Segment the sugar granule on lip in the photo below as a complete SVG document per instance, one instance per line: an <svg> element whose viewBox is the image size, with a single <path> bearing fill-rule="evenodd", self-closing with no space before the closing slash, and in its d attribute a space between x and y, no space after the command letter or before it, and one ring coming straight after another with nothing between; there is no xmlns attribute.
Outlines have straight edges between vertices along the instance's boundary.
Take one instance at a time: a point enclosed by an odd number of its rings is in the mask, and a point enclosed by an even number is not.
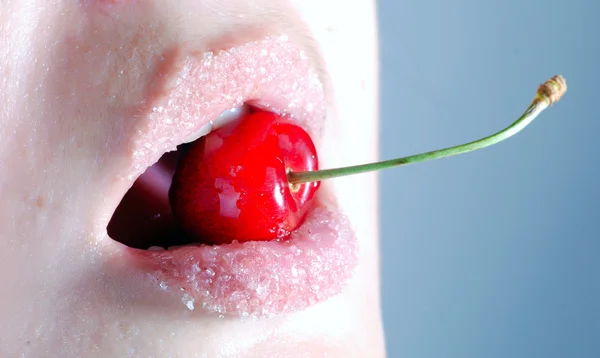
<svg viewBox="0 0 600 358"><path fill-rule="evenodd" d="M246 101L251 101L253 105L275 111L283 111L303 120L303 124L311 128L311 132L318 132L322 121L326 114L323 85L317 71L313 69L309 59L299 57L300 51L287 41L271 38L250 43L214 54L200 56L187 54L183 50L174 57L165 55L165 73L161 73L156 82L161 84L151 92L150 100L139 108L131 109L137 114L148 117L145 126L141 127L132 155L134 169L127 177L134 178L141 174L148 166L157 161L162 153L172 150L200 129L199 123L206 124L218 117L224 110L241 106Z"/></svg>
<svg viewBox="0 0 600 358"><path fill-rule="evenodd" d="M356 239L345 216L323 208L317 208L309 214L306 223L286 242L250 242L215 246L183 247L173 251L160 252L157 257L156 282L169 282L169 286L180 287L179 291L175 292L189 309L199 308L206 312L243 317L264 317L301 310L339 293L345 286L357 262L357 248Z"/></svg>

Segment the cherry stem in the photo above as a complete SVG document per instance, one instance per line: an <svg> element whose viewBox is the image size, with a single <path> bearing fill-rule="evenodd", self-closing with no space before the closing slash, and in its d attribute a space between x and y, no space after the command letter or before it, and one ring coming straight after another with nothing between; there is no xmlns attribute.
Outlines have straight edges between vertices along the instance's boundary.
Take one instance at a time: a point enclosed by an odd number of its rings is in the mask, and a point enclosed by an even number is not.
<svg viewBox="0 0 600 358"><path fill-rule="evenodd" d="M452 156L464 153L487 147L502 141L512 136L520 131L530 123L544 110L560 99L566 91L567 87L565 79L561 75L553 77L540 85L533 101L521 117L509 126L502 130L487 137L471 142L447 148L410 156L368 164L323 170L299 172L288 172L288 180L290 184L298 184L368 172L380 170L403 165Z"/></svg>

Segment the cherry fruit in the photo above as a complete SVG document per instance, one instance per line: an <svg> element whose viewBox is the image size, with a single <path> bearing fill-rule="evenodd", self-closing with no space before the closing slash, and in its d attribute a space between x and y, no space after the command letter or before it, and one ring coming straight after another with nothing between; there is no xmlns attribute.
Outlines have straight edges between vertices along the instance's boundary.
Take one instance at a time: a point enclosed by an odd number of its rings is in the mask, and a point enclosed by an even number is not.
<svg viewBox="0 0 600 358"><path fill-rule="evenodd" d="M487 147L517 134L544 110L562 97L568 88L562 76L554 76L540 86L533 101L523 114L507 128L479 140L447 148L401 158L380 162L335 169L319 170L316 150L310 136L301 128L284 118L270 112L257 112L214 131L192 144L175 173L169 195L173 213L188 234L205 242L215 244L284 238L301 224L308 211L320 180L372 171L456 155Z"/></svg>
<svg viewBox="0 0 600 358"><path fill-rule="evenodd" d="M186 232L191 236L207 243L216 244L228 243L234 240L241 242L252 240L269 240L286 237L301 224L309 208L314 194L320 182L289 184L287 177L288 172L314 171L318 169L318 160L315 147L308 133L288 119L270 112L258 111L215 130L191 144L175 173L169 195L173 213Z"/></svg>

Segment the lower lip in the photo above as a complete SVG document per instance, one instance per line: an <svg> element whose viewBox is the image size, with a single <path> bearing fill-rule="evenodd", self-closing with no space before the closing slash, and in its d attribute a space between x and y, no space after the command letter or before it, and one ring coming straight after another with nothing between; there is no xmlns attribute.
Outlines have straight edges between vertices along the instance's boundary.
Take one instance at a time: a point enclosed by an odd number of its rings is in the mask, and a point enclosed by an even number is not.
<svg viewBox="0 0 600 358"><path fill-rule="evenodd" d="M111 240L119 254L114 257L137 269L159 292L166 292L182 302L182 307L225 316L262 317L299 311L341 292L352 275L358 259L357 239L347 219L342 213L329 191L329 186L323 185L315 199L315 205L302 225L288 239L265 242L250 242L211 246L206 245L186 246L164 251L153 251L130 248ZM170 83L163 83L164 88L152 88L149 94L157 97L149 102L147 126L133 144L131 167L126 178L131 183L165 152L171 150L226 109L238 107L245 102L261 100L253 103L275 111L288 113L300 120L317 141L325 114L323 87L306 56L288 43L285 36L243 45L229 51L198 59L188 56L182 61L176 58L172 61L177 72L173 77L160 72L161 82L170 77Z"/></svg>
<svg viewBox="0 0 600 358"><path fill-rule="evenodd" d="M265 242L249 242L212 246L204 245L180 247L166 251L148 251L128 248L124 259L130 259L158 289L172 294L190 310L196 309L225 316L254 317L266 317L299 311L341 292L350 278L357 262L357 241L348 221L334 206L318 205L309 215L303 225L286 240Z"/></svg>

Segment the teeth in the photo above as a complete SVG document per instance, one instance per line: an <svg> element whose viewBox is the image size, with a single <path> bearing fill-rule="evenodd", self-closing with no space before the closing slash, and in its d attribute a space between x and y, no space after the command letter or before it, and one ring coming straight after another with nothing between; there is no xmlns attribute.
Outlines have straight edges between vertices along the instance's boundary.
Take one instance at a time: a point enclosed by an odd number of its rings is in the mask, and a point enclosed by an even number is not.
<svg viewBox="0 0 600 358"><path fill-rule="evenodd" d="M211 121L207 124L202 127L195 133L186 139L183 143L187 143L192 142L205 135L209 133L213 130L221 127L233 121L238 119L249 112L249 109L247 105L243 105L243 106L226 110L215 120Z"/></svg>
<svg viewBox="0 0 600 358"><path fill-rule="evenodd" d="M192 142L205 135L211 132L212 128L212 120L211 123L209 123L200 128L200 130L192 135L186 139L183 143L188 143Z"/></svg>
<svg viewBox="0 0 600 358"><path fill-rule="evenodd" d="M164 251L166 250L162 247L158 246L152 246L147 249L149 251Z"/></svg>
<svg viewBox="0 0 600 358"><path fill-rule="evenodd" d="M167 247L166 251L167 250L173 250L178 248L185 247L198 246L198 244L190 243L192 244L176 245Z"/></svg>
<svg viewBox="0 0 600 358"><path fill-rule="evenodd" d="M214 121L213 125L213 129L217 128L226 124L241 117L249 112L249 108L247 105L243 105L243 106L235 108L230 109L225 111Z"/></svg>
<svg viewBox="0 0 600 358"><path fill-rule="evenodd" d="M198 244L186 244L182 245L176 245L167 247L167 248L159 246L152 246L147 249L149 251L166 251L176 249L182 247L194 246L198 246Z"/></svg>

